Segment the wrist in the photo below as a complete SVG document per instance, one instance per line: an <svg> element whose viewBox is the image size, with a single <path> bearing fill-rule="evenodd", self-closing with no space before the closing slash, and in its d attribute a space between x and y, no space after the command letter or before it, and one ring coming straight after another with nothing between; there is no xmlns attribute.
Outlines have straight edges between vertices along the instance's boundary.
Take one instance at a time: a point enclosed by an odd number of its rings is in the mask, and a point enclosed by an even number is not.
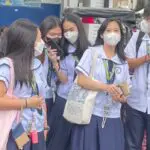
<svg viewBox="0 0 150 150"><path fill-rule="evenodd" d="M145 55L144 57L144 61L146 64L147 60L147 55Z"/></svg>
<svg viewBox="0 0 150 150"><path fill-rule="evenodd" d="M103 85L103 90L104 92L108 92L108 85L106 84Z"/></svg>
<svg viewBox="0 0 150 150"><path fill-rule="evenodd" d="M44 123L44 130L49 130L49 127L46 120Z"/></svg>
<svg viewBox="0 0 150 150"><path fill-rule="evenodd" d="M24 99L24 102L22 106L24 107L22 108L28 108L28 99Z"/></svg>
<svg viewBox="0 0 150 150"><path fill-rule="evenodd" d="M27 98L26 101L26 108L30 108L31 106L30 102L29 104L29 99L31 98Z"/></svg>
<svg viewBox="0 0 150 150"><path fill-rule="evenodd" d="M25 107L26 108L28 108L28 99L25 100L26 103L24 104L26 104Z"/></svg>
<svg viewBox="0 0 150 150"><path fill-rule="evenodd" d="M44 126L44 131L49 131L50 127L47 125L48 126Z"/></svg>

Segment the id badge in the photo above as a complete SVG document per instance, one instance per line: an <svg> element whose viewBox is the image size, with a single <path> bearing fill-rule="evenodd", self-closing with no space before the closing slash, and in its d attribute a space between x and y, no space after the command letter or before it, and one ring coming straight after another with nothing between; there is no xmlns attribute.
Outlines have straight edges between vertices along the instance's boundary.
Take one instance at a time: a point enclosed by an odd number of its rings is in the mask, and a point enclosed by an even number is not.
<svg viewBox="0 0 150 150"><path fill-rule="evenodd" d="M36 130L32 130L34 131L31 131L30 135L32 143L33 144L38 144L39 143L38 138L38 132Z"/></svg>
<svg viewBox="0 0 150 150"><path fill-rule="evenodd" d="M16 128L12 130L12 135L14 139L19 150L23 149L24 145L25 145L29 142L29 138L22 125L22 123L19 123L16 127Z"/></svg>
<svg viewBox="0 0 150 150"><path fill-rule="evenodd" d="M150 55L150 42L148 40L147 43L147 55Z"/></svg>

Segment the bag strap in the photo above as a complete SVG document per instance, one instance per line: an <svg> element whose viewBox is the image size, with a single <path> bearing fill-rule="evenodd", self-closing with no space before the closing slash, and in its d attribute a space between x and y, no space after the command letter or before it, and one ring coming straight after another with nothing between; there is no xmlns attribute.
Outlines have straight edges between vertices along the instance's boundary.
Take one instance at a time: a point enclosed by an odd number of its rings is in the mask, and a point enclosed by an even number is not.
<svg viewBox="0 0 150 150"><path fill-rule="evenodd" d="M92 61L91 70L90 71L90 75L88 76L93 77L94 75L94 73L96 65L98 54L97 50L93 50Z"/></svg>
<svg viewBox="0 0 150 150"><path fill-rule="evenodd" d="M7 91L7 95L11 96L12 98L13 94L14 84L15 80L14 69L14 65L12 59L11 59L7 57L6 59L8 60L10 68L10 83Z"/></svg>
<svg viewBox="0 0 150 150"><path fill-rule="evenodd" d="M140 31L136 42L136 59L138 57L138 53L140 46L142 42L142 38L144 37L145 33Z"/></svg>

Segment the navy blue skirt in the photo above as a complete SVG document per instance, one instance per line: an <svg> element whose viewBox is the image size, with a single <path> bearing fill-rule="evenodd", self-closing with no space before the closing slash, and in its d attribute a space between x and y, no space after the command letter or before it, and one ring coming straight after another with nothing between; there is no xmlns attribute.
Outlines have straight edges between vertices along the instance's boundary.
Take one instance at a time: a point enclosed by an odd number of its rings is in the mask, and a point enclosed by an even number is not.
<svg viewBox="0 0 150 150"><path fill-rule="evenodd" d="M49 142L47 144L47 150L59 150L59 147L62 147L60 148L65 150L66 146L68 146L68 142L71 135L71 131L73 124L72 124L64 119L62 115L63 115L64 109L66 102L66 100L58 96L57 95L56 100L52 108L51 115L51 123L50 130L48 136L48 140Z"/></svg>
<svg viewBox="0 0 150 150"><path fill-rule="evenodd" d="M124 150L124 135L123 126L120 118L116 118L110 119L112 118L107 119L106 123L104 128L101 127L102 122L102 118L97 116L92 115L91 121L89 125L74 125L74 126L71 132L71 137L69 142L69 146L66 148L69 150ZM61 150L60 148L59 150ZM63 150L65 150L64 148Z"/></svg>
<svg viewBox="0 0 150 150"><path fill-rule="evenodd" d="M44 132L39 132L38 135L38 139L39 143L37 144L32 144L30 140L26 145L25 145L23 150L46 150L46 145L44 136ZM7 150L18 150L17 146L11 134L11 132L9 138L7 145Z"/></svg>
<svg viewBox="0 0 150 150"><path fill-rule="evenodd" d="M54 102L53 104L53 98L48 98L50 99L46 99L47 113L47 121L49 128L51 125L51 115L52 117L51 113ZM49 132L47 136L46 144L50 143L49 142L50 137L49 136Z"/></svg>
<svg viewBox="0 0 150 150"><path fill-rule="evenodd" d="M50 98L45 100L46 101L47 111L47 118L48 124L50 127L51 123L50 125L51 119L50 120L51 116L51 113L53 105L53 98Z"/></svg>
<svg viewBox="0 0 150 150"><path fill-rule="evenodd" d="M104 128L101 127L102 122L102 118L94 115L92 116L90 124L86 125L80 125L72 124L65 120L62 115L63 113L66 100L63 99L59 97L57 97L56 104L55 102L53 109L52 107L52 112L53 124L50 130L50 141L47 147L47 150L124 150L124 132L122 122L120 118L112 118L114 119L108 118L107 120Z"/></svg>

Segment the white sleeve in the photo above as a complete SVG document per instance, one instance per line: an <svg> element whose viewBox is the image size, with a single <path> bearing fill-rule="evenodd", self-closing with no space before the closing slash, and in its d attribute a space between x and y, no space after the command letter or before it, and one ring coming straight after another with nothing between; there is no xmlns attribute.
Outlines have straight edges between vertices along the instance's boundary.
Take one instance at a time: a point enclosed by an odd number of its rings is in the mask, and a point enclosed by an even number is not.
<svg viewBox="0 0 150 150"><path fill-rule="evenodd" d="M87 49L84 53L77 67L76 68L77 73L80 73L78 72L85 74L83 75L89 76L92 64L92 50L91 49Z"/></svg>
<svg viewBox="0 0 150 150"><path fill-rule="evenodd" d="M10 83L10 68L7 64L3 64L1 65L0 66L0 81L3 81L5 84L7 88L8 88L8 87Z"/></svg>
<svg viewBox="0 0 150 150"><path fill-rule="evenodd" d="M136 58L136 44L139 33L140 32L137 32L133 33L133 34L125 49L125 53L126 57L131 58Z"/></svg>

